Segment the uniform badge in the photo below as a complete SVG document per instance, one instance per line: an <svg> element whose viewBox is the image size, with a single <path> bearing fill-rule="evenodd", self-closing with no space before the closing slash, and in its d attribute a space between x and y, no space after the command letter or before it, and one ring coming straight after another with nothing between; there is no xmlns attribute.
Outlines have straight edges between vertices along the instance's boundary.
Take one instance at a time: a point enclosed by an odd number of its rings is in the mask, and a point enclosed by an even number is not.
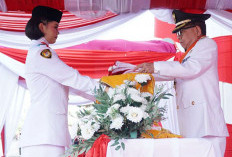
<svg viewBox="0 0 232 157"><path fill-rule="evenodd" d="M50 50L48 49L46 49L44 50L39 54L43 57L46 58L51 58L52 56L52 54Z"/></svg>

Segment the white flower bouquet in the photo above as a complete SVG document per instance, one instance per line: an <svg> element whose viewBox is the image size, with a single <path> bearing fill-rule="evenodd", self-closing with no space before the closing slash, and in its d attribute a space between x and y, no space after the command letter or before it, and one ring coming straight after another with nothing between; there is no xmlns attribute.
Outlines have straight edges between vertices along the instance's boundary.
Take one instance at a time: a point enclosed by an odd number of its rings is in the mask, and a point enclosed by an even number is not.
<svg viewBox="0 0 232 157"><path fill-rule="evenodd" d="M158 89L154 95L153 95L148 92L141 92L141 88L147 84L151 79L150 75L146 74L137 74L134 79L134 81L130 80L125 80L123 84L120 85L115 88L109 88L108 92L105 92L101 87L95 91L96 103L92 107L81 110L78 113L78 129L77 134L79 138L79 143L73 146L71 153L81 154L88 151L91 147L94 142L100 135L104 134L110 137L110 139L115 140L115 143L111 146L115 146L115 149L125 148L124 143L120 143L118 139L127 138L125 139L134 138L139 138L141 134L152 127L153 123L161 121L164 117L165 108L158 106L160 99L168 99L171 94L162 91L162 89ZM135 89L136 83L141 85L139 89Z"/></svg>

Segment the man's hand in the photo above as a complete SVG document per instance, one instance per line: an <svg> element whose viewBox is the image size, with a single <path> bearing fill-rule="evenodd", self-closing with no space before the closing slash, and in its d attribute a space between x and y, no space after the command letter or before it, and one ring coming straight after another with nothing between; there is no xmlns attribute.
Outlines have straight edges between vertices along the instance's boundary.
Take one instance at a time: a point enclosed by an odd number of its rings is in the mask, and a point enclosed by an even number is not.
<svg viewBox="0 0 232 157"><path fill-rule="evenodd" d="M152 63L143 63L139 65L136 65L138 66L134 69L137 70L138 69L140 73L152 73L150 74L154 73L154 64Z"/></svg>

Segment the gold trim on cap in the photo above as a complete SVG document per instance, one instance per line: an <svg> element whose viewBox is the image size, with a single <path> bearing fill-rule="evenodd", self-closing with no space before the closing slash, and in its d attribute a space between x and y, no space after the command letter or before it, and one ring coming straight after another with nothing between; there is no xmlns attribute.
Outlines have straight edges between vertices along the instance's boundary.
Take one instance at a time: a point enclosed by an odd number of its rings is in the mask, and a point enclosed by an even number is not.
<svg viewBox="0 0 232 157"><path fill-rule="evenodd" d="M175 31L180 28L184 27L187 23L184 23L176 27L173 31Z"/></svg>
<svg viewBox="0 0 232 157"><path fill-rule="evenodd" d="M181 21L177 23L176 22L176 26L181 24L191 22L191 19L188 19Z"/></svg>

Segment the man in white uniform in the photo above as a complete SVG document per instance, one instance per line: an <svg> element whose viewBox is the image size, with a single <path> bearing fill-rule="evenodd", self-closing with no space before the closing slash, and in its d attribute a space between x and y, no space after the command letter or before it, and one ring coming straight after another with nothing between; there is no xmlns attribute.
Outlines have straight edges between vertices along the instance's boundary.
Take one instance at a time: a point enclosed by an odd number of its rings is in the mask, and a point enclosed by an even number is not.
<svg viewBox="0 0 232 157"><path fill-rule="evenodd" d="M62 12L55 9L43 6L38 6L33 9L31 18L28 22L26 28L25 33L32 41L26 60L26 80L27 86L30 92L31 100L31 105L24 123L21 140L22 153L22 157L58 157L64 154L65 148L69 146L71 141L68 129L68 118L67 120L69 87L76 89L83 92L89 92L94 90L95 86L100 85L89 77L80 75L78 71L68 66L60 60L55 51L49 47L49 44L54 44L59 34L58 29L59 22L62 16Z"/></svg>
<svg viewBox="0 0 232 157"><path fill-rule="evenodd" d="M228 136L228 131L225 122L223 112L220 105L220 101L219 84L218 73L217 58L218 52L216 43L211 39L205 36L206 34L206 28L205 21L211 16L208 14L195 14L185 13L179 10L174 10L173 15L176 25L176 26L172 33L177 33L178 39L181 45L186 51L179 61L163 61L151 63L144 63L136 67L141 68L140 72L154 73L155 79L156 81L169 80L175 80L176 86L177 109L180 129L180 133L185 137L204 137L212 142L217 155L217 157L223 157L224 155L226 143L226 136Z"/></svg>

